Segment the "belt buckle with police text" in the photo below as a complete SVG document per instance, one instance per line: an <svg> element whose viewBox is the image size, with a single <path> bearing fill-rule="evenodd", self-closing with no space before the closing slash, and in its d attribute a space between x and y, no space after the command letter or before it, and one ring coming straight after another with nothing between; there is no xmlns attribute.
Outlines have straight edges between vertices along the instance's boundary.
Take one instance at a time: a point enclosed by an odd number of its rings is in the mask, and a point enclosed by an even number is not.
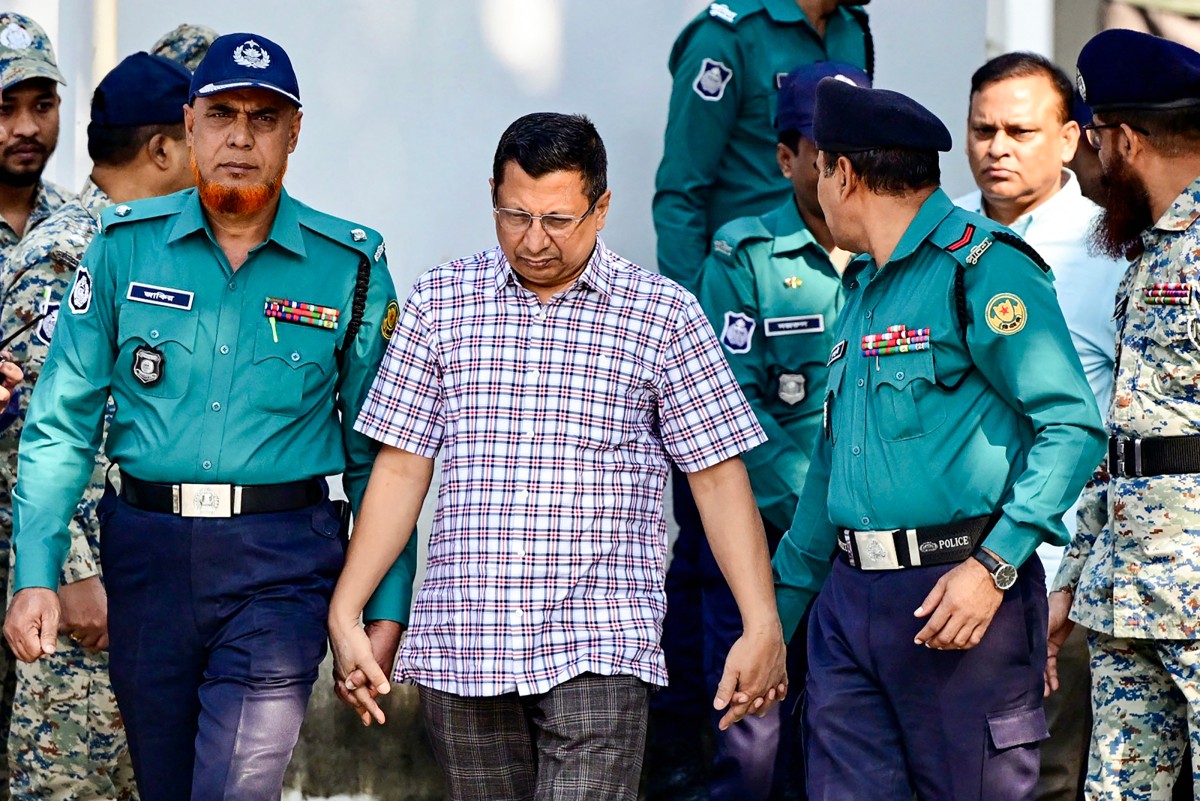
<svg viewBox="0 0 1200 801"><path fill-rule="evenodd" d="M228 484L180 484L174 486L173 503L175 513L186 518L228 518L234 514L234 487Z"/></svg>

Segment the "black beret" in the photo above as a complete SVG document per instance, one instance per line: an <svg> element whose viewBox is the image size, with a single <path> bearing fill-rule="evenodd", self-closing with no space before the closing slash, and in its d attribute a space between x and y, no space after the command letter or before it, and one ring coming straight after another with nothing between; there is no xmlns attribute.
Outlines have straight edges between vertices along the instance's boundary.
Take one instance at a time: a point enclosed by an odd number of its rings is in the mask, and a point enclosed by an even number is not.
<svg viewBox="0 0 1200 801"><path fill-rule="evenodd" d="M1113 109L1131 109L1178 108L1200 105L1200 53L1183 45L1155 36L1130 30L1112 29L1096 34L1083 48L1077 60L1077 88L1081 97L1093 110L1101 113Z"/></svg>
<svg viewBox="0 0 1200 801"><path fill-rule="evenodd" d="M825 78L818 85L813 135L818 148L830 152L855 152L876 149L899 149L949 151L952 147L952 138L946 126L930 111L912 99L893 91L860 87L832 78Z"/></svg>
<svg viewBox="0 0 1200 801"><path fill-rule="evenodd" d="M162 57L139 52L125 58L103 78L93 94L91 106L91 123L103 126L132 126L182 123L184 119L183 106L189 101L190 72L179 64Z"/></svg>

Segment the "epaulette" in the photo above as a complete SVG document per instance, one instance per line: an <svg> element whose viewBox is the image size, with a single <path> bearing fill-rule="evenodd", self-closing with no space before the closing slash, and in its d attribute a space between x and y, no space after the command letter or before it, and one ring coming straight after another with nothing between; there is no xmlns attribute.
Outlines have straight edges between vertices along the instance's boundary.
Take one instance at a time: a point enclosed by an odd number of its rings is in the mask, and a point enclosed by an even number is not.
<svg viewBox="0 0 1200 801"><path fill-rule="evenodd" d="M712 243L712 249L715 254L731 261L734 253L747 241L770 240L773 236L758 216L750 216L735 219L722 226L714 235Z"/></svg>
<svg viewBox="0 0 1200 801"><path fill-rule="evenodd" d="M101 211L101 230L107 230L113 226L172 215L180 212L191 193L184 192L121 203L110 206Z"/></svg>
<svg viewBox="0 0 1200 801"><path fill-rule="evenodd" d="M701 16L714 19L733 27L742 21L746 16L763 9L761 0L723 0L723 2L712 2Z"/></svg>
<svg viewBox="0 0 1200 801"><path fill-rule="evenodd" d="M327 239L366 256L371 263L380 262L384 255L385 249L382 235L373 229L357 224L345 219L319 211L293 199L297 209L297 214L300 224Z"/></svg>
<svg viewBox="0 0 1200 801"><path fill-rule="evenodd" d="M964 213L951 213L934 231L929 237L929 241L952 256L964 267L973 267L978 264L984 255L992 246L995 240L992 227L987 220L976 215L968 215Z"/></svg>
<svg viewBox="0 0 1200 801"><path fill-rule="evenodd" d="M1024 239L1008 230L996 230L992 234L996 240L1019 251L1028 257L1045 273L1051 273L1051 267L1034 247Z"/></svg>

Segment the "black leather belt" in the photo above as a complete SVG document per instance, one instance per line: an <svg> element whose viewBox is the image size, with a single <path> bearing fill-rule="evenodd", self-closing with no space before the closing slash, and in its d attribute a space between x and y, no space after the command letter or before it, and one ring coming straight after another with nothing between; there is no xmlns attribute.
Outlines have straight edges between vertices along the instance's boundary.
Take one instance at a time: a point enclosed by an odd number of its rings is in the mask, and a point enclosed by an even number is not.
<svg viewBox="0 0 1200 801"><path fill-rule="evenodd" d="M872 531L839 529L838 545L847 557L850 565L865 571L891 570L953 563L965 560L993 527L1000 515L992 515L973 518L949 524L911 529Z"/></svg>
<svg viewBox="0 0 1200 801"><path fill-rule="evenodd" d="M202 517L215 518L246 514L255 514L290 511L314 505L324 498L324 489L320 480L312 479L277 484L244 486L225 484L175 484L144 481L121 473L122 495L129 504L141 510L180 515L184 517Z"/></svg>
<svg viewBox="0 0 1200 801"><path fill-rule="evenodd" d="M1132 477L1200 473L1200 435L1145 438L1127 437L1110 437L1108 451L1108 466L1111 476Z"/></svg>

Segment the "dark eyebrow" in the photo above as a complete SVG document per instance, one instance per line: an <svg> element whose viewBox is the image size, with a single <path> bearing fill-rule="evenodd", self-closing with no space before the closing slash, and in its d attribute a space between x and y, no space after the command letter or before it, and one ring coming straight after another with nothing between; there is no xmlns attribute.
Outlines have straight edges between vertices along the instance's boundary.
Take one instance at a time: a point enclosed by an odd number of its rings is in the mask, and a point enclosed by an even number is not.
<svg viewBox="0 0 1200 801"><path fill-rule="evenodd" d="M266 106L258 108L252 109L247 112L249 115L276 114L280 114L280 107L272 106ZM214 103L208 109L228 113L236 113L239 110L228 104L222 103Z"/></svg>

